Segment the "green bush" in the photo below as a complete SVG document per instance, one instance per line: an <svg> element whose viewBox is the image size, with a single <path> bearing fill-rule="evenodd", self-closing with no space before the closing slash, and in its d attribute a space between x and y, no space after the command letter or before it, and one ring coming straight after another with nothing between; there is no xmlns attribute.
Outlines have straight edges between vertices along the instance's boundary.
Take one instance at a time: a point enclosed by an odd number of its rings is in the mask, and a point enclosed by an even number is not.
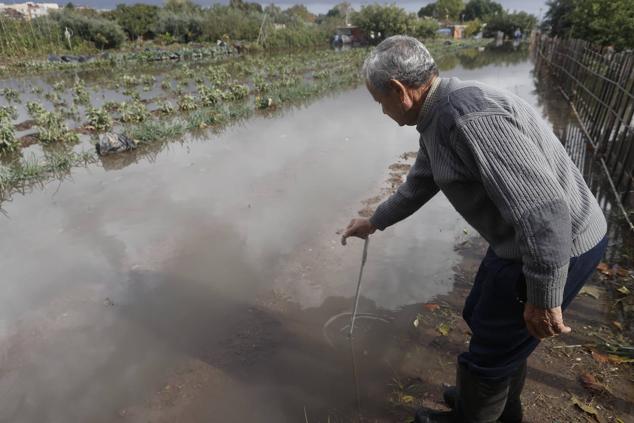
<svg viewBox="0 0 634 423"><path fill-rule="evenodd" d="M153 5L139 4L128 5L122 4L118 4L114 10L105 13L104 17L114 20L126 33L131 40L135 40L139 37L150 39L156 35L155 30L155 24L160 10L159 7Z"/></svg>
<svg viewBox="0 0 634 423"><path fill-rule="evenodd" d="M169 34L175 41L186 43L199 40L203 34L204 20L200 14L195 14L187 12L183 13L174 13L164 9L159 12L154 32L158 34Z"/></svg>
<svg viewBox="0 0 634 423"><path fill-rule="evenodd" d="M116 22L100 17L91 17L68 10L63 10L65 11L52 14L53 19L57 21L61 30L68 28L75 37L92 42L98 49L110 49L120 47L127 38L125 33Z"/></svg>
<svg viewBox="0 0 634 423"><path fill-rule="evenodd" d="M505 13L496 15L490 18L485 28L484 35L486 37L494 37L498 30L502 32L508 37L513 37L514 32L518 27L524 34L529 32L537 25L537 18L533 15L523 12L519 12L515 13Z"/></svg>
<svg viewBox="0 0 634 423"><path fill-rule="evenodd" d="M331 34L317 27L309 26L293 26L285 28L271 30L267 35L263 44L265 48L274 49L297 48L328 44Z"/></svg>

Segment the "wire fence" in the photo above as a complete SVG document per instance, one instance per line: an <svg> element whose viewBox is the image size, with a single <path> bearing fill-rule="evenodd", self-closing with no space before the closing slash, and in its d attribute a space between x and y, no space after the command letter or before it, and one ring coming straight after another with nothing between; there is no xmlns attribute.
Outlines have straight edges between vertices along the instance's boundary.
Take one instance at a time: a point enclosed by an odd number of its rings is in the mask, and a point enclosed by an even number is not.
<svg viewBox="0 0 634 423"><path fill-rule="evenodd" d="M572 106L574 115L578 121L578 129L567 134L566 143L573 159L583 169L584 165L598 161L604 170L619 207L630 229L634 228L628 207L634 207L634 52L615 52L611 47L597 47L583 40L557 39L537 35L533 41L537 70L546 68L559 84L562 93Z"/></svg>

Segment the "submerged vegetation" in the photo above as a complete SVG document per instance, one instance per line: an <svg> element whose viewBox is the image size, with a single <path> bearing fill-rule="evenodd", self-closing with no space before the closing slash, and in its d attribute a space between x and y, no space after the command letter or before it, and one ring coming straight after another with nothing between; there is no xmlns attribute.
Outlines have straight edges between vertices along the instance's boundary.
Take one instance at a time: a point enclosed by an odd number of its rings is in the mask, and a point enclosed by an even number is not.
<svg viewBox="0 0 634 423"><path fill-rule="evenodd" d="M28 79L22 84L9 79L0 82L5 85L3 93L14 99L28 92L28 100L23 103L14 102L0 108L0 202L16 191L25 189L30 183L46 181L45 175L57 178L64 169L93 161L97 158L94 145L101 133L109 131L125 134L139 145L136 154L142 154L145 149L187 136L204 137L208 130L215 130L256 113L268 115L290 105L299 105L326 93L356 85L360 80L359 69L367 49L352 49L347 51L317 50L270 55L258 54L237 57L223 61L176 62L170 68L157 65L131 69L123 73L113 69L91 73L57 74L42 86ZM439 60L444 53L459 48L438 42L427 44ZM44 150L35 149L36 157L31 150L34 143ZM83 153L74 152L83 148Z"/></svg>

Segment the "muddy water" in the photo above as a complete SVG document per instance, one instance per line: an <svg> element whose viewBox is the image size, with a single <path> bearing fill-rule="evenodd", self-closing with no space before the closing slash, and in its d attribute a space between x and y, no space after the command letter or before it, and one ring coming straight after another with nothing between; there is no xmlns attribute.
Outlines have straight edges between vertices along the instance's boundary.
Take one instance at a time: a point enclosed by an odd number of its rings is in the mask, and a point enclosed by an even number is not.
<svg viewBox="0 0 634 423"><path fill-rule="evenodd" d="M203 141L189 140L127 166L94 166L73 172L72 179L47 185L2 206L7 214L0 226L0 264L4 289L0 301L0 421L22 422L197 421L349 421L360 418L389 421L388 398L395 369L404 354L392 323L403 307L429 301L452 290L454 266L461 260L454 247L473 236L473 232L440 194L412 218L372 239L360 305L361 316L352 350L343 332L351 310L361 250L360 241L341 248L336 232L363 207L360 201L381 193L390 163L402 162L401 153L417 149L417 134L413 128L398 128L384 115L361 87L272 118L254 118ZM444 65L444 75L475 79L511 90L540 108L526 54L494 52Z"/></svg>

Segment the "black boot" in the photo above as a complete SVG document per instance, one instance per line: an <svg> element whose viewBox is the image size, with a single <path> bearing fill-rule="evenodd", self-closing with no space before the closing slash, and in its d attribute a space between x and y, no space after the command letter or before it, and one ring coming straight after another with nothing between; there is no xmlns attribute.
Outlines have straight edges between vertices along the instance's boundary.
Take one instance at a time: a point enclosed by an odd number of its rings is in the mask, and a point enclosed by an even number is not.
<svg viewBox="0 0 634 423"><path fill-rule="evenodd" d="M521 423L523 419L523 413L521 401L521 393L524 387L526 377L527 369L526 361L523 361L517 371L515 371L511 377L511 384L509 389L509 393L506 405L502 414L499 420L502 423Z"/></svg>
<svg viewBox="0 0 634 423"><path fill-rule="evenodd" d="M519 368L511 375L511 379L507 401L506 405L502 414L498 421L501 423L521 423L523 418L523 414L521 402L521 393L523 389L526 376L526 361L523 361ZM443 394L443 399L445 403L449 408L454 409L457 399L458 393L455 386L451 386L446 389Z"/></svg>
<svg viewBox="0 0 634 423"><path fill-rule="evenodd" d="M483 378L471 372L463 365L459 365L457 377L457 403L454 409L448 412L438 412L422 409L417 412L415 422L420 423L496 423L504 411L511 382L511 377L496 379L489 379Z"/></svg>

